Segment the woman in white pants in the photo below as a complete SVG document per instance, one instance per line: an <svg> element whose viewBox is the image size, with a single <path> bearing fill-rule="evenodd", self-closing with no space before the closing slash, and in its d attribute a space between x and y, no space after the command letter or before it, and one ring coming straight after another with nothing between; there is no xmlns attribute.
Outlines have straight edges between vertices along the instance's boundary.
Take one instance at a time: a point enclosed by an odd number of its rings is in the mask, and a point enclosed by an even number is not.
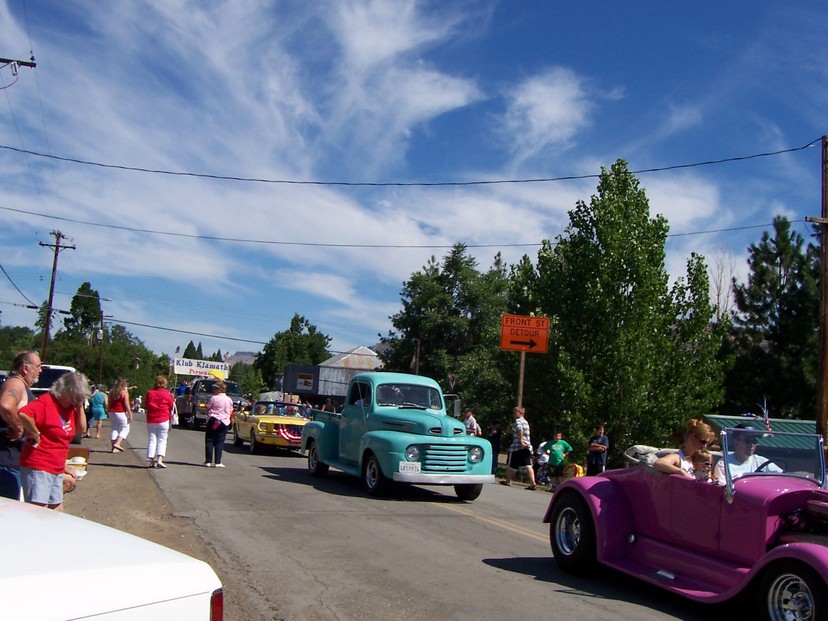
<svg viewBox="0 0 828 621"><path fill-rule="evenodd" d="M174 400L171 393L167 389L167 378L160 375L155 380L154 389L147 392L144 402L146 413L148 436L147 456L150 467L166 468L163 459L165 455L167 442L174 405Z"/></svg>
<svg viewBox="0 0 828 621"><path fill-rule="evenodd" d="M117 453L125 451L120 445L126 438L129 432L129 424L132 419L127 382L126 378L118 378L108 396L108 412L111 428L111 433L110 437L112 444L112 452Z"/></svg>

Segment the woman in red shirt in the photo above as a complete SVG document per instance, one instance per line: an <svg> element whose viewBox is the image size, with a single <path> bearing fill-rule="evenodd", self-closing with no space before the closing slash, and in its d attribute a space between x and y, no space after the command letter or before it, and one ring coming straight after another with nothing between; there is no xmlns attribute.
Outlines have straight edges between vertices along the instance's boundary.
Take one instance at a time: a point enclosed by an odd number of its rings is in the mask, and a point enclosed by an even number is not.
<svg viewBox="0 0 828 621"><path fill-rule="evenodd" d="M165 455L167 442L174 403L173 397L167 389L167 378L160 375L155 380L154 389L147 392L145 402L148 436L147 457L150 463L150 467L166 468L163 459Z"/></svg>
<svg viewBox="0 0 828 621"><path fill-rule="evenodd" d="M110 420L111 430L110 438L112 443L112 453L125 451L120 445L126 438L129 432L129 424L132 420L132 416L126 379L121 377L117 379L115 384L109 394L108 399L108 412Z"/></svg>
<svg viewBox="0 0 828 621"><path fill-rule="evenodd" d="M63 480L69 444L76 432L85 433L87 428L83 404L91 395L88 378L81 373L64 373L52 386L49 392L19 410L21 423L27 431L28 439L21 452L20 463L21 481L25 502L63 511Z"/></svg>

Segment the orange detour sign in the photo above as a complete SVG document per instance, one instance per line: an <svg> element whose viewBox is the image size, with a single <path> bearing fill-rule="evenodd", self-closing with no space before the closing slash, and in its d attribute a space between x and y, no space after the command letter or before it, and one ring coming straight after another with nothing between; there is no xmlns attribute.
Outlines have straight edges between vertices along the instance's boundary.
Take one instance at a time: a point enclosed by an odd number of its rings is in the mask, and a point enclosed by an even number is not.
<svg viewBox="0 0 828 621"><path fill-rule="evenodd" d="M500 349L512 351L519 351L533 353L548 353L549 318L515 315L502 315Z"/></svg>

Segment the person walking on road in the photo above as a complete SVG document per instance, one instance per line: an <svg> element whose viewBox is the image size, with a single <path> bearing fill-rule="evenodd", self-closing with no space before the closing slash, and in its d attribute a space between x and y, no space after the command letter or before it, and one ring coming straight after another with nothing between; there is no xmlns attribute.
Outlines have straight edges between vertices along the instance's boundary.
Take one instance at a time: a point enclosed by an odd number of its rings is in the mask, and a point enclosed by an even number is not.
<svg viewBox="0 0 828 621"><path fill-rule="evenodd" d="M147 456L150 467L161 468L167 468L163 460L166 453L167 441L171 423L172 414L175 404L172 395L167 388L167 378L159 374L155 380L154 389L147 392L145 401L148 436Z"/></svg>
<svg viewBox="0 0 828 621"><path fill-rule="evenodd" d="M95 435L92 436L90 427L88 428L85 437L99 439L102 426L102 421L107 417L108 397L102 385L93 386L91 398L89 400L89 418L90 424L94 423L95 427Z"/></svg>
<svg viewBox="0 0 828 621"><path fill-rule="evenodd" d="M111 429L110 438L112 445L112 453L119 453L124 451L121 445L128 435L132 416L126 378L120 377L116 381L108 397L108 411Z"/></svg>
<svg viewBox="0 0 828 621"><path fill-rule="evenodd" d="M530 482L526 489L535 491L536 487L534 472L532 466L532 448L529 425L524 416L525 412L523 407L518 406L513 409L514 420L512 442L508 450L506 480L499 482L503 485L510 486L515 474L521 469L525 470Z"/></svg>
<svg viewBox="0 0 828 621"><path fill-rule="evenodd" d="M41 359L35 351L20 351L12 361L11 376L0 386L0 496L16 500L21 499L21 487L19 465L20 454L23 448L23 428L19 415L19 409L36 399L30 387L37 382L41 371Z"/></svg>
<svg viewBox="0 0 828 621"><path fill-rule="evenodd" d="M488 438L492 448L492 474L496 476L499 463L499 455L501 448L501 433L499 425L495 423L491 423L490 430Z"/></svg>
<svg viewBox="0 0 828 621"><path fill-rule="evenodd" d="M222 461L223 448L228 429L232 421L233 406L232 401L225 393L226 385L223 381L218 380L212 385L213 395L207 403L207 416L205 442L205 461L204 466L211 467L214 459L215 468L224 468Z"/></svg>

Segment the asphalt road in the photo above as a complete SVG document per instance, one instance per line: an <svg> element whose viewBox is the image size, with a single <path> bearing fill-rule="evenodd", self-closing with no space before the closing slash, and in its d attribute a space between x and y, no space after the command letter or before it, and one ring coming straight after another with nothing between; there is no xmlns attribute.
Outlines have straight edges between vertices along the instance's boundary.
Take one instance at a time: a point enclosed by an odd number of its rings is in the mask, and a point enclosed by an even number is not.
<svg viewBox="0 0 828 621"><path fill-rule="evenodd" d="M263 619L307 620L392 619L401 621L429 619L452 620L569 619L710 620L739 618L733 606L703 607L612 572L603 571L586 580L559 572L550 553L547 525L540 522L551 496L548 492L489 484L474 503L458 502L451 487L403 487L384 500L365 496L357 479L332 471L326 479L314 479L306 473L302 455L274 451L258 456L234 447L227 439L223 470L203 467L203 433L176 429L171 436L166 470L151 473L178 515L189 517L218 558L225 573L230 571ZM146 425L135 424L128 440L132 447L146 446Z"/></svg>

